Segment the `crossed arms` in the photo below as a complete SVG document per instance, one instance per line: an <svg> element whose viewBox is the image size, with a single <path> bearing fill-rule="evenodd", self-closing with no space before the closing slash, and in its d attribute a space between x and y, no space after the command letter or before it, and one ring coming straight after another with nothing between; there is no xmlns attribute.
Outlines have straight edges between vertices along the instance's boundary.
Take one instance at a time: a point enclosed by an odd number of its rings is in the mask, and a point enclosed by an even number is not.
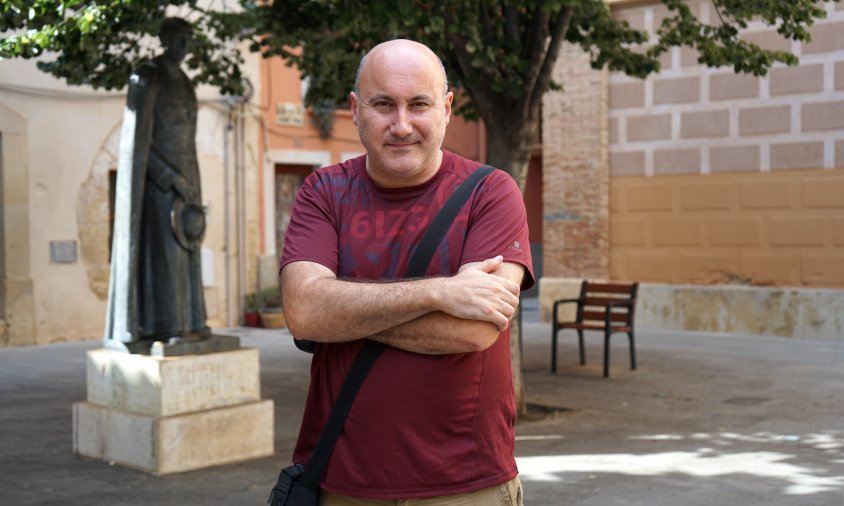
<svg viewBox="0 0 844 506"><path fill-rule="evenodd" d="M455 276L388 282L362 282L341 280L329 269L317 263L304 261L293 262L285 266L280 275L285 313L290 331L296 338L322 342L338 342L370 338L404 350L427 354L444 354L480 351L493 344L515 313L524 267L515 263L506 262L499 256L485 261L464 264Z"/></svg>

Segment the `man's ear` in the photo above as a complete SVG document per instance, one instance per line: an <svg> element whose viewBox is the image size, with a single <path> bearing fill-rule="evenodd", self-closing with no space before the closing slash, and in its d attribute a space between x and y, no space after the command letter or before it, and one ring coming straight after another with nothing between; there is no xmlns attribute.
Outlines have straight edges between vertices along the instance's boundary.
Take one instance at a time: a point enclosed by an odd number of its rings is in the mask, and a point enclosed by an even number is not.
<svg viewBox="0 0 844 506"><path fill-rule="evenodd" d="M357 127L357 106L358 102L357 97L353 90L349 95L350 110L351 110L353 124Z"/></svg>
<svg viewBox="0 0 844 506"><path fill-rule="evenodd" d="M444 100L445 114L445 124L448 125L452 111L452 104L454 97L453 92L449 91L446 95Z"/></svg>

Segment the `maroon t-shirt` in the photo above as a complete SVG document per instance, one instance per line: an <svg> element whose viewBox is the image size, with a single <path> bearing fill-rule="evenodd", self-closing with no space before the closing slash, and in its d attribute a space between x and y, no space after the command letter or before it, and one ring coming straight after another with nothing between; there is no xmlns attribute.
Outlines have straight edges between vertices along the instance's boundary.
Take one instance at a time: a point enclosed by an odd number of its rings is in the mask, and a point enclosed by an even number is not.
<svg viewBox="0 0 844 506"><path fill-rule="evenodd" d="M412 353L389 346L378 359L356 398L330 460L322 486L333 493L378 499L394 499L446 495L471 491L503 483L518 474L514 458L514 431L515 411L508 329L486 351L436 356ZM342 278L373 280L399 279L406 268L411 252L435 215L455 189L480 165L445 151L439 172L424 185L399 189L378 188L365 171L365 155L315 172L307 178L297 194L285 242L281 267L293 261L312 261L326 266ZM508 174L496 170L484 180L456 218L429 265L427 276L455 275L460 265L503 255L505 260L525 266L524 290L534 285L525 208L518 187ZM312 361L310 387L293 461L306 464L345 376L363 341L342 343L318 344Z"/></svg>

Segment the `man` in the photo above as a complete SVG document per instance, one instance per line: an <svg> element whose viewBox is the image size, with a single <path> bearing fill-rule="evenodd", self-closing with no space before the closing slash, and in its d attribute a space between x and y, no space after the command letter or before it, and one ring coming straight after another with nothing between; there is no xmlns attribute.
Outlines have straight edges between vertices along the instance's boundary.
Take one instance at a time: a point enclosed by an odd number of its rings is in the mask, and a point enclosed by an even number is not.
<svg viewBox="0 0 844 506"><path fill-rule="evenodd" d="M379 44L361 61L350 106L366 155L310 174L297 194L281 263L283 298L290 331L298 338L316 341L308 399L293 461L306 463L333 403L336 393L365 337L390 345L378 359L356 398L321 483L323 505L395 504L397 500L418 498L418 505L476 504L482 506L521 504L521 491L513 454L515 410L509 350L509 323L517 307L519 290L533 285L524 205L516 184L507 174L497 170L485 179L458 216L434 256L424 279L396 281L405 272L410 254L440 207L478 165L441 149L453 98L440 60L425 45L402 39Z"/></svg>
<svg viewBox="0 0 844 506"><path fill-rule="evenodd" d="M181 18L167 18L162 23L159 36L165 51L152 61L140 66L130 78L121 147L112 271L106 332L106 344L111 338L115 348L120 349L119 341L126 343L129 351L148 352L152 341L208 335L201 277L200 245L206 227L201 202L199 171L195 146L197 103L193 86L179 66L189 51L192 38L192 26Z"/></svg>

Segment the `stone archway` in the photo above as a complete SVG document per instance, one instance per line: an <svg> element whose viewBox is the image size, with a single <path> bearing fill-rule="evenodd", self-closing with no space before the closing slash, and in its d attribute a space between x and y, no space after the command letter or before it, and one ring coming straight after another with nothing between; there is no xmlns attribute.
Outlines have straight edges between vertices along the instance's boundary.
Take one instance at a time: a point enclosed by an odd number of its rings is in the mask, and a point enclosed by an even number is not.
<svg viewBox="0 0 844 506"><path fill-rule="evenodd" d="M95 157L87 178L80 187L76 209L79 234L80 254L86 273L90 290L101 300L107 300L110 269L109 244L111 222L110 179L112 171L116 171L118 158L122 119L111 130Z"/></svg>

